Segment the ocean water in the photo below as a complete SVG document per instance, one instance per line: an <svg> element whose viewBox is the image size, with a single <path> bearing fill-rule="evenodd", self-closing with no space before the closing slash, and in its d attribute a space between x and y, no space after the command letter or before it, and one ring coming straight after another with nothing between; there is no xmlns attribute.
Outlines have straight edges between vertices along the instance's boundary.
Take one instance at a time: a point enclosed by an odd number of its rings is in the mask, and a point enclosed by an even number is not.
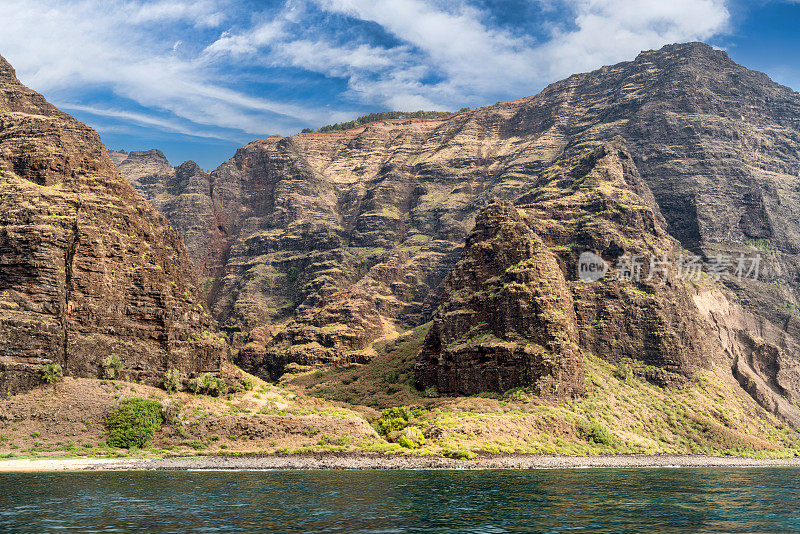
<svg viewBox="0 0 800 534"><path fill-rule="evenodd" d="M800 532L800 469L766 468L736 469L664 469L621 470L607 469L510 471L287 471L248 472L108 472L0 474L0 533L103 532L180 533L188 532L437 533L541 532L545 533Z"/></svg>

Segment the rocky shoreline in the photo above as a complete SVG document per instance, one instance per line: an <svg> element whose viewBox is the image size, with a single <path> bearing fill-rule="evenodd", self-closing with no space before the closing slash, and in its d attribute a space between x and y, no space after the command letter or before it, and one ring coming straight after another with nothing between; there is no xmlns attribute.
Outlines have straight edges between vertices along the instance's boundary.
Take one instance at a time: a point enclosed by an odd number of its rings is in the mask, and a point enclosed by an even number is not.
<svg viewBox="0 0 800 534"><path fill-rule="evenodd" d="M457 460L433 456L389 455L358 453L347 454L326 453L322 454L278 455L209 456L126 459L70 458L14 459L0 461L0 473L20 472L73 471L91 470L96 471L117 470L121 471L150 470L170 471L179 470L473 470L496 469L566 469L589 468L651 468L668 467L679 468L730 467L800 467L800 458L760 459L698 455L640 455L584 456L532 455L521 454L481 456L473 460Z"/></svg>

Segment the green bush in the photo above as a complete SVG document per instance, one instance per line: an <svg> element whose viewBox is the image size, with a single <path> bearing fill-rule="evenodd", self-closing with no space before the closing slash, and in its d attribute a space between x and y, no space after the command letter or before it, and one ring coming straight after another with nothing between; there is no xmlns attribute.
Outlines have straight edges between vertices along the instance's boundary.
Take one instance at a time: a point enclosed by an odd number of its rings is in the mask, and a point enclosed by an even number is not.
<svg viewBox="0 0 800 534"><path fill-rule="evenodd" d="M295 267L289 267L287 271L287 277L290 283L293 285L296 283L299 277L299 270Z"/></svg>
<svg viewBox="0 0 800 534"><path fill-rule="evenodd" d="M54 383L60 381L63 377L63 370L60 364L45 364L39 367L38 372L40 378L49 384Z"/></svg>
<svg viewBox="0 0 800 534"><path fill-rule="evenodd" d="M228 389L227 382L223 379L206 373L202 378L202 390L207 394L211 396L218 397L227 393Z"/></svg>
<svg viewBox="0 0 800 534"><path fill-rule="evenodd" d="M443 456L453 459L460 460L469 460L473 459L478 456L476 453L468 450L456 449L447 449L442 452Z"/></svg>
<svg viewBox="0 0 800 534"><path fill-rule="evenodd" d="M181 389L182 381L182 377L180 371L173 369L166 371L162 380L162 384L165 390L169 392L176 392Z"/></svg>
<svg viewBox="0 0 800 534"><path fill-rule="evenodd" d="M623 381L631 379L633 377L633 373L632 369L630 365L624 362L619 362L611 373L616 378Z"/></svg>
<svg viewBox="0 0 800 534"><path fill-rule="evenodd" d="M187 383L187 390L195 394L199 394L202 389L202 381L200 377L195 377L189 379Z"/></svg>
<svg viewBox="0 0 800 534"><path fill-rule="evenodd" d="M255 381L252 377L245 375L244 374L241 378L242 387L243 387L245 391L250 391L254 389L255 385Z"/></svg>
<svg viewBox="0 0 800 534"><path fill-rule="evenodd" d="M148 399L133 397L122 401L117 409L108 416L105 421L108 432L107 445L121 448L144 447L149 443L160 428L163 420L161 406L158 402Z"/></svg>
<svg viewBox="0 0 800 534"><path fill-rule="evenodd" d="M216 397L226 394L228 391L228 385L224 379L216 377L209 373L207 373L197 377L190 379L187 384L187 389L191 392L196 394L201 393Z"/></svg>
<svg viewBox="0 0 800 534"><path fill-rule="evenodd" d="M579 423L578 428L579 434L583 439L602 445L611 445L614 440L613 436L609 430L599 423L589 422Z"/></svg>
<svg viewBox="0 0 800 534"><path fill-rule="evenodd" d="M402 430L396 440L398 444L405 448L412 449L418 448L424 445L426 441L423 433L421 429L415 426L409 426Z"/></svg>
<svg viewBox="0 0 800 534"><path fill-rule="evenodd" d="M237 381L232 384L228 385L229 391L237 393L247 392L253 390L255 386L255 382L252 377L243 374L243 375L239 377Z"/></svg>
<svg viewBox="0 0 800 534"><path fill-rule="evenodd" d="M119 357L115 354L110 354L103 359L101 363L101 367L103 371L103 378L108 379L116 379L120 377L120 373L123 368L123 365Z"/></svg>
<svg viewBox="0 0 800 534"><path fill-rule="evenodd" d="M404 406L400 407L392 407L383 410L381 416L377 422L377 429L379 433L385 437L391 432L402 430L408 426L408 422L414 416L411 408Z"/></svg>
<svg viewBox="0 0 800 534"><path fill-rule="evenodd" d="M420 110L411 112L394 111L371 113L346 122L323 126L317 129L318 132L324 133L342 131L378 121L390 119L438 119L447 118L455 114L451 112L433 111ZM303 130L303 133L310 133L314 130L306 129L310 131ZM462 112L468 109L462 108Z"/></svg>
<svg viewBox="0 0 800 534"><path fill-rule="evenodd" d="M397 443L406 448L414 449L420 447L425 444L425 439L421 429L417 426L409 424L411 420L424 413L424 410L411 408L406 406L396 407L384 409L381 416L376 423L376 428L379 434L389 441Z"/></svg>

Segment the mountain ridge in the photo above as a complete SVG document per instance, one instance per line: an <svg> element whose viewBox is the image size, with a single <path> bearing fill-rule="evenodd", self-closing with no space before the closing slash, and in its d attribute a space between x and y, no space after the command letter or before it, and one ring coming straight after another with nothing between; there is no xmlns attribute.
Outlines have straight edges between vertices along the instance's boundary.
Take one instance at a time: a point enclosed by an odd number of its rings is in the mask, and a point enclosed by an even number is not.
<svg viewBox="0 0 800 534"><path fill-rule="evenodd" d="M659 227L677 243L676 253L699 254L706 264L717 255L751 254L767 248L762 281L724 280L709 291L685 289L682 299L716 302L738 320L713 319L720 311L699 307L710 322L717 356L696 363L725 360L744 387L788 420L798 421L797 410L777 399L800 400L800 324L791 307L796 302L800 231L791 211L800 204L800 193L793 181L800 172L800 100L797 93L733 62L725 52L697 42L643 52L635 59L555 82L535 95L470 111L439 121L378 122L342 132L270 138L249 143L211 174L225 235L220 272L212 284L211 307L238 349L237 362L274 380L290 365L335 365L369 360L369 346L376 339L432 320L446 276L461 257L465 241L481 211L496 199L509 202L535 194L544 177L571 159L621 137L642 180L633 193L652 206ZM561 253L560 264L568 283L575 277L566 261L577 259ZM667 346L660 349L663 363L670 360ZM559 220L556 212L539 214L546 219ZM603 356L613 360L621 354L615 349Z"/></svg>
<svg viewBox="0 0 800 534"><path fill-rule="evenodd" d="M339 133L273 137L249 144L210 174L190 162L173 168L159 150L111 154L140 194L114 169L96 133L49 106L39 94L0 80L0 388L13 396L0 400L0 452L122 454L108 446L105 417L131 396L159 402L166 421L152 439L158 451L223 453L362 452L435 454L459 459L500 453L573 454L690 453L766 457L798 455L800 369L797 303L798 97L706 47L691 44L674 46L551 85L538 95L460 114L446 121L383 122ZM763 270L758 275L715 279L710 266L719 254L762 254ZM221 373L228 352L207 310L213 310L234 346L236 362L273 383L246 376L231 384L204 373ZM636 278L626 260L652 257L673 266L696 254L705 274L694 277L665 276L656 263L643 262ZM57 362L69 375L48 386L41 376ZM598 272L578 270L587 256Z"/></svg>

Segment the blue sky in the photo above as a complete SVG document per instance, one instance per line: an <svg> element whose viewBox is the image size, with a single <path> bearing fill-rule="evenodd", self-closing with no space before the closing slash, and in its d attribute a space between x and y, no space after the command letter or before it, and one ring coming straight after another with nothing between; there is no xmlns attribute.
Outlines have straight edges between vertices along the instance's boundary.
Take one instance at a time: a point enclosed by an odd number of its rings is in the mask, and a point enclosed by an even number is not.
<svg viewBox="0 0 800 534"><path fill-rule="evenodd" d="M444 110L481 106L534 94L548 84L567 75L634 58L640 50L658 48L667 43L702 40L727 50L735 61L767 73L779 82L800 90L800 31L800 0L395 0L2 0L0 53L13 64L22 82L45 95L51 102L98 130L109 149L162 149L174 165L191 158L206 168L214 168L247 142L274 134L290 135L305 127L316 127L375 111L431 109Z"/></svg>

